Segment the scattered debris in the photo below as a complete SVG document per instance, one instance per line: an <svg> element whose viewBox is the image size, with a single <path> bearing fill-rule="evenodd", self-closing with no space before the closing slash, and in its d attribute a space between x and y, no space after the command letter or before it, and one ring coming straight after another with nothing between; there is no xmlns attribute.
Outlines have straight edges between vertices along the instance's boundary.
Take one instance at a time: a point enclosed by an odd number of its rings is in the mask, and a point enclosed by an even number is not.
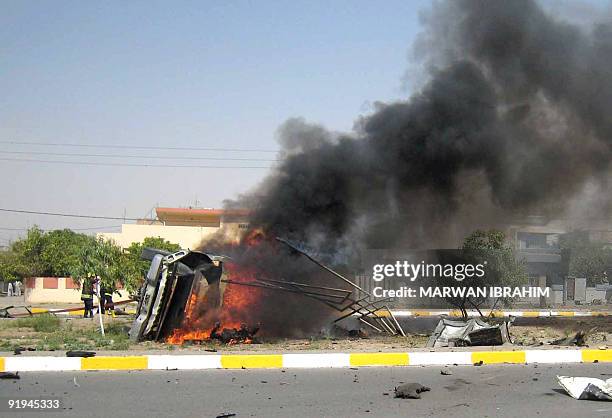
<svg viewBox="0 0 612 418"><path fill-rule="evenodd" d="M483 364L483 360L479 360L481 361L474 363L474 366L482 366Z"/></svg>
<svg viewBox="0 0 612 418"><path fill-rule="evenodd" d="M256 343L255 335L259 330L259 326L250 328L244 323L241 324L239 329L233 328L223 328L221 331L221 323L216 321L215 325L210 334L210 339L218 340L225 344L229 344L229 345L241 343Z"/></svg>
<svg viewBox="0 0 612 418"><path fill-rule="evenodd" d="M605 381L597 378L579 377L557 376L558 382L563 389L572 397L579 400L589 400L612 401L612 378Z"/></svg>
<svg viewBox="0 0 612 418"><path fill-rule="evenodd" d="M93 357L97 354L95 352L91 351L71 350L66 352L66 357Z"/></svg>
<svg viewBox="0 0 612 418"><path fill-rule="evenodd" d="M226 413L216 416L216 418L227 418L236 416L236 414L234 413Z"/></svg>
<svg viewBox="0 0 612 418"><path fill-rule="evenodd" d="M8 311L10 309L14 307L12 306L7 306L9 307L1 308L0 309L0 318L12 318Z"/></svg>
<svg viewBox="0 0 612 418"><path fill-rule="evenodd" d="M449 370L441 370L440 373L442 375L452 375L453 373Z"/></svg>
<svg viewBox="0 0 612 418"><path fill-rule="evenodd" d="M25 347L16 347L14 350L14 355L21 355L22 352L27 350L26 349Z"/></svg>
<svg viewBox="0 0 612 418"><path fill-rule="evenodd" d="M368 335L364 330L360 329L352 329L348 331L348 337L351 339L369 339Z"/></svg>
<svg viewBox="0 0 612 418"><path fill-rule="evenodd" d="M395 398L412 399L421 399L420 393L432 390L431 389L418 383L406 383L395 388Z"/></svg>
<svg viewBox="0 0 612 418"><path fill-rule="evenodd" d="M551 342L552 345L569 346L585 346L586 342L585 340L588 334L587 332L580 330L575 335L564 338L559 339Z"/></svg>
<svg viewBox="0 0 612 418"><path fill-rule="evenodd" d="M14 372L16 373L10 372L0 372L0 379L20 379L19 372Z"/></svg>
<svg viewBox="0 0 612 418"><path fill-rule="evenodd" d="M116 307L114 310L115 315L120 316L128 316L131 315L124 310L122 308Z"/></svg>
<svg viewBox="0 0 612 418"><path fill-rule="evenodd" d="M80 387L80 384L77 383L76 377L73 377L73 383L75 387Z"/></svg>

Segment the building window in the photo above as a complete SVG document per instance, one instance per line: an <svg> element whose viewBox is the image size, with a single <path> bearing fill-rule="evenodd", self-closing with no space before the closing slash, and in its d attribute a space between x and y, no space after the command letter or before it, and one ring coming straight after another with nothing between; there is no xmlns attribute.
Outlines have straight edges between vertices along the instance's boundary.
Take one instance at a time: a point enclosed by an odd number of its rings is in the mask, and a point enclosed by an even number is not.
<svg viewBox="0 0 612 418"><path fill-rule="evenodd" d="M247 223L240 223L238 226L239 229L247 229L249 228L249 224Z"/></svg>
<svg viewBox="0 0 612 418"><path fill-rule="evenodd" d="M519 249L559 249L559 234L536 233L522 232L518 232L517 237Z"/></svg>

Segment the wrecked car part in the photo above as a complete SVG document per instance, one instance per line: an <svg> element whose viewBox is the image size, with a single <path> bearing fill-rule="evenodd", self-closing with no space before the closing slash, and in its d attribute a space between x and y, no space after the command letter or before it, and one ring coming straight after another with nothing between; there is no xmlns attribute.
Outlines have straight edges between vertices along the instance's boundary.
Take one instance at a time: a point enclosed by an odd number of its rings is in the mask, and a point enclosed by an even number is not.
<svg viewBox="0 0 612 418"><path fill-rule="evenodd" d="M223 288L220 283L222 272L222 261L224 257L211 255L195 251L183 250L174 253L145 247L140 258L151 260L151 264L141 291L136 316L129 333L131 341L139 341L147 339L157 340L168 335L181 324L185 314L185 308L193 295L207 294L206 306L220 307L222 300Z"/></svg>
<svg viewBox="0 0 612 418"><path fill-rule="evenodd" d="M589 400L612 401L612 378L605 381L596 378L580 377L557 376L559 385L572 397L579 400Z"/></svg>
<svg viewBox="0 0 612 418"><path fill-rule="evenodd" d="M420 393L432 390L429 387L421 385L420 383L405 383L395 388L395 398L412 399L420 399L421 397Z"/></svg>
<svg viewBox="0 0 612 418"><path fill-rule="evenodd" d="M470 332L467 336L472 346L498 345L502 345L504 343L502 335L501 327L491 327L489 328L483 328Z"/></svg>
<svg viewBox="0 0 612 418"><path fill-rule="evenodd" d="M12 379L16 380L20 379L19 372L0 372L0 379Z"/></svg>
<svg viewBox="0 0 612 418"><path fill-rule="evenodd" d="M442 347L463 346L486 345L500 345L511 341L508 328L508 322L493 326L485 322L478 318L473 318L466 321L457 320L441 319L427 342L427 347Z"/></svg>

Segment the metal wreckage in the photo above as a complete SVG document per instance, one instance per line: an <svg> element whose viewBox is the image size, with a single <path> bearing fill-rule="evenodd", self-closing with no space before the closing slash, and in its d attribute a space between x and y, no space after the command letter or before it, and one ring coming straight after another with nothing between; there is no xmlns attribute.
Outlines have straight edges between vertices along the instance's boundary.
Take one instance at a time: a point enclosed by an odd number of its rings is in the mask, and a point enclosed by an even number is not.
<svg viewBox="0 0 612 418"><path fill-rule="evenodd" d="M390 299L375 300L371 294L334 270L322 263L290 241L280 238L275 239L305 257L335 278L342 287L319 286L291 281L263 278L256 278L245 281L234 281L228 274L224 266L229 257L188 250L183 250L173 253L161 250L145 248L141 257L151 263L141 290L135 319L130 329L130 338L134 341L151 340L172 342L172 336L189 318L196 302L198 312L212 311L222 306L227 285L256 287L274 291L294 293L316 300L337 312L334 324L353 315L360 323L377 332L405 336L404 331L386 304ZM211 330L192 338L201 340L208 339L216 339L228 343L253 341L260 325L251 329L246 323L232 328L221 328L225 324L215 323Z"/></svg>

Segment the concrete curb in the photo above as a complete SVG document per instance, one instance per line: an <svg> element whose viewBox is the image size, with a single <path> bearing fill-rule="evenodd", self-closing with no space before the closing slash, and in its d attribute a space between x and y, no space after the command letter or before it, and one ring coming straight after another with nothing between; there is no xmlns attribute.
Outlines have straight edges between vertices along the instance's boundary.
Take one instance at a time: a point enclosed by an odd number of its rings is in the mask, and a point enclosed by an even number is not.
<svg viewBox="0 0 612 418"><path fill-rule="evenodd" d="M564 349L559 350L487 351L435 352L339 353L247 354L168 355L112 356L105 356L85 358L41 356L7 357L0 357L0 371L70 371L93 370L164 370L168 369L191 370L217 369L304 368L336 368L382 366L434 366L457 365L490 364L551 364L612 362L612 349L600 350L588 349L580 350Z"/></svg>
<svg viewBox="0 0 612 418"><path fill-rule="evenodd" d="M586 317L611 316L612 312L606 311L578 311L556 310L526 310L522 311L516 310L510 310L506 311L496 310L492 311L488 310L481 310L484 316L490 316L498 318L511 316L520 317ZM441 316L462 317L460 310L391 310L391 311L395 317L411 317L434 316ZM480 313L475 310L468 310L468 317L480 317ZM386 312L379 313L384 316Z"/></svg>

